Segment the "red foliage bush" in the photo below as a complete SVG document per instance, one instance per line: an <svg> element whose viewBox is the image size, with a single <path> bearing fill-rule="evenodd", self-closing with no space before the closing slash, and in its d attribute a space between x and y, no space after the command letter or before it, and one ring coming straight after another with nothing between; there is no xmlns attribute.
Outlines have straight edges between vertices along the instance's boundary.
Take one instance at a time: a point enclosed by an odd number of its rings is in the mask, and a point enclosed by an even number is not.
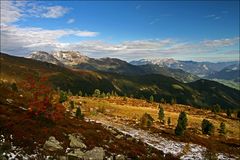
<svg viewBox="0 0 240 160"><path fill-rule="evenodd" d="M51 92L52 90L50 86L48 85L46 77L28 77L24 83L23 82L23 87L26 91L26 92L30 93L30 96L28 104L28 110L30 114L33 118L54 122L59 119L63 118L64 112L65 110L63 105L59 103L54 104L51 102L52 96Z"/></svg>

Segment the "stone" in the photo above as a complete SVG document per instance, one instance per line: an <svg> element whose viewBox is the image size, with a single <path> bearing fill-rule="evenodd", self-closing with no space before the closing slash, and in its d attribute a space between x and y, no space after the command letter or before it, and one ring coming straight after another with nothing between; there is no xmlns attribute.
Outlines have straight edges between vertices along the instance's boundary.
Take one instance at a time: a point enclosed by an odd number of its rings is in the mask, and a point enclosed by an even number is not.
<svg viewBox="0 0 240 160"><path fill-rule="evenodd" d="M67 154L69 158L72 157L82 159L84 155L84 151L83 153L80 149L74 149L74 151Z"/></svg>
<svg viewBox="0 0 240 160"><path fill-rule="evenodd" d="M62 150L63 148L60 144L60 142L56 140L54 136L53 136L49 137L49 138L45 143L43 147L45 149L49 151L53 151Z"/></svg>
<svg viewBox="0 0 240 160"><path fill-rule="evenodd" d="M84 160L103 160L105 155L105 153L102 147L94 147L93 149L86 152L83 157Z"/></svg>
<svg viewBox="0 0 240 160"><path fill-rule="evenodd" d="M121 154L120 154L116 156L115 159L116 160L125 160L125 156Z"/></svg>
<svg viewBox="0 0 240 160"><path fill-rule="evenodd" d="M13 101L13 99L6 99L6 100L10 105Z"/></svg>
<svg viewBox="0 0 240 160"><path fill-rule="evenodd" d="M123 135L118 134L116 137L118 139L124 138L123 137Z"/></svg>
<svg viewBox="0 0 240 160"><path fill-rule="evenodd" d="M81 138L83 138L82 135L78 134L70 134L68 135L69 137L70 143L70 147L77 148L83 148L81 149L86 148L88 147L82 142Z"/></svg>

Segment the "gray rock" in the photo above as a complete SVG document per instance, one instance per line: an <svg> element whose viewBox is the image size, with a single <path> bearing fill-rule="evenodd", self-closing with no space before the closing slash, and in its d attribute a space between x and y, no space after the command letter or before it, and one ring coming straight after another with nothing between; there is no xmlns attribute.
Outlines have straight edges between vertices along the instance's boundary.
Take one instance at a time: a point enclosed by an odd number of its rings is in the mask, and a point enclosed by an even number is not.
<svg viewBox="0 0 240 160"><path fill-rule="evenodd" d="M52 136L50 137L49 138L45 143L43 147L43 148L47 150L52 151L62 150L64 148L60 145L59 141L56 140L55 137Z"/></svg>
<svg viewBox="0 0 240 160"><path fill-rule="evenodd" d="M67 160L67 157L65 156L61 156L60 155L59 160Z"/></svg>
<svg viewBox="0 0 240 160"><path fill-rule="evenodd" d="M70 143L70 147L77 148L87 148L87 146L82 142L81 138L83 138L82 135L78 134L71 134L67 135L69 136Z"/></svg>
<svg viewBox="0 0 240 160"><path fill-rule="evenodd" d="M124 137L124 136L119 134L115 137L118 139L120 139Z"/></svg>
<svg viewBox="0 0 240 160"><path fill-rule="evenodd" d="M118 155L114 158L117 160L125 160L125 156L121 154Z"/></svg>
<svg viewBox="0 0 240 160"><path fill-rule="evenodd" d="M82 159L84 155L84 151L83 153L80 149L74 149L74 151L67 154L69 158L71 157L78 158Z"/></svg>
<svg viewBox="0 0 240 160"><path fill-rule="evenodd" d="M10 105L13 101L13 99L6 99L6 100Z"/></svg>
<svg viewBox="0 0 240 160"><path fill-rule="evenodd" d="M85 160L103 160L105 155L105 153L102 147L95 147L91 150L86 152L83 158Z"/></svg>

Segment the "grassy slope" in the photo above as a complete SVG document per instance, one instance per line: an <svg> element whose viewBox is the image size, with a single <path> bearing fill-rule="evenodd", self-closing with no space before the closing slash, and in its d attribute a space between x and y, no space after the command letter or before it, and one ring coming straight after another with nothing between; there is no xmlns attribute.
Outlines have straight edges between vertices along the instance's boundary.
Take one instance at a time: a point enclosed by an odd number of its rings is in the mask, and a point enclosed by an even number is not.
<svg viewBox="0 0 240 160"><path fill-rule="evenodd" d="M166 101L170 102L172 98L176 99L178 103L185 104L189 104L195 106L210 106L216 103L220 104L223 107L239 108L238 101L239 103L239 91L230 88L215 82L207 81L203 81L206 83L202 83L199 81L188 84L182 83L172 78L156 74L140 76L127 76L115 74L111 74L80 70L75 71L47 63L37 61L18 57L9 56L5 54L1 54L1 78L10 81L20 81L29 75L37 72L49 77L49 80L55 88L59 87L64 90L70 89L74 94L81 90L85 93L90 94L97 88L105 92L110 92L114 90L121 95L127 94L128 95L133 95L138 98L142 97L149 98L152 94L157 102L163 97ZM216 89L213 89L214 85Z"/></svg>
<svg viewBox="0 0 240 160"><path fill-rule="evenodd" d="M160 104L164 108L165 114L165 121L170 116L172 122L170 126L166 125L161 125L158 121L158 103L149 103L143 100L127 98L127 101L120 97L102 98L76 97L71 98L76 102L83 102L83 110L85 115L97 120L108 120L113 121L117 120L119 122L127 125L131 125L136 127L138 123L140 118L144 113L148 113L154 118L155 122L152 129L155 132L161 132L164 137L172 139L179 141L196 143L202 145L206 147L210 150L214 152L222 152L238 154L240 150L235 147L240 145L240 129L236 126L240 126L239 120L235 118L228 118L225 113L220 113L216 115L207 110L202 110L194 108L189 106L182 105L178 105ZM181 111L187 112L188 122L187 132L185 136L180 138L176 138L174 134L174 128L176 127L178 116ZM209 137L201 133L201 124L203 119L207 119L213 123L215 127L214 136ZM220 136L219 131L220 122L224 122L226 125L227 132L225 136ZM234 117L237 115L233 115Z"/></svg>

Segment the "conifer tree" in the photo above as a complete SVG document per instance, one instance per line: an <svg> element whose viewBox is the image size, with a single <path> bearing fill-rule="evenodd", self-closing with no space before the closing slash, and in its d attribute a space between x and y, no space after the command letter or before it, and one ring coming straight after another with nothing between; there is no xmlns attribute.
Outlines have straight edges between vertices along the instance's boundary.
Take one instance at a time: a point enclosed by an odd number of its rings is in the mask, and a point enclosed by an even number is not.
<svg viewBox="0 0 240 160"><path fill-rule="evenodd" d="M162 123L164 119L164 111L163 107L159 106L158 118Z"/></svg>
<svg viewBox="0 0 240 160"><path fill-rule="evenodd" d="M185 112L181 112L179 116L177 125L175 129L175 134L179 136L183 135L185 131L187 126L187 120L188 122L187 117L187 116Z"/></svg>
<svg viewBox="0 0 240 160"><path fill-rule="evenodd" d="M220 127L219 133L222 135L225 135L226 133L226 126L224 122L221 122Z"/></svg>

